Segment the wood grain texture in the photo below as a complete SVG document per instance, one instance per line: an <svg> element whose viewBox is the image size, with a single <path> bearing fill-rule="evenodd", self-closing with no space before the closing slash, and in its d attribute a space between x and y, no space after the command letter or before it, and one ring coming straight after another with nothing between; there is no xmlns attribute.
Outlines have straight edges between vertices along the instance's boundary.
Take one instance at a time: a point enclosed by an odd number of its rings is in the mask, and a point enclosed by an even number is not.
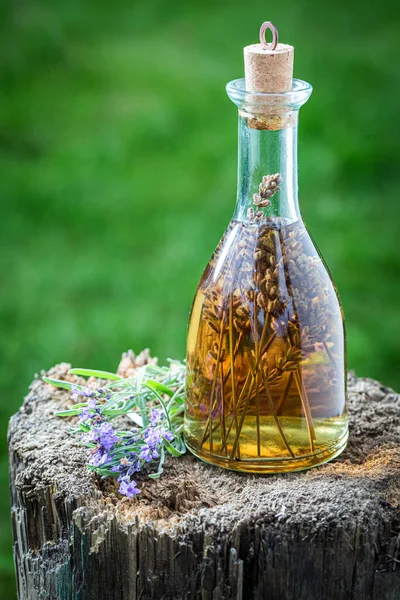
<svg viewBox="0 0 400 600"><path fill-rule="evenodd" d="M202 463L189 456L168 461L163 479L145 482L140 500L121 499L112 482L100 482L85 469L86 452L69 432L69 421L55 417L54 412L69 405L68 393L35 380L21 409L9 422L9 447L15 560L20 600L151 600L159 599L240 600L400 600L400 397L376 381L349 376L350 442L344 454L328 465L302 473L276 476L250 476L228 472ZM63 364L51 370L51 376L64 377L69 366Z"/></svg>

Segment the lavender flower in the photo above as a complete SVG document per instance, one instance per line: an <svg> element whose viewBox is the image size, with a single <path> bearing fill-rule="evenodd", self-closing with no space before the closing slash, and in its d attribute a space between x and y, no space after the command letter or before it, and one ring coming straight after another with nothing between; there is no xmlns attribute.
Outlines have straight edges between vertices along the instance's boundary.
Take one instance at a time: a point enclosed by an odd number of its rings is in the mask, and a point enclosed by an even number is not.
<svg viewBox="0 0 400 600"><path fill-rule="evenodd" d="M95 398L90 398L88 402L87 401L87 406L82 408L82 410L79 414L79 418L80 422L83 422L88 420L94 417L98 413L97 406L97 402Z"/></svg>
<svg viewBox="0 0 400 600"><path fill-rule="evenodd" d="M165 457L168 453L174 456L185 453L182 436L184 396L185 365L174 361L169 368L160 367L152 363L138 366L134 375L127 378L116 378L113 374L85 369L73 369L72 374L112 380L108 384L98 388L86 386L82 388L72 384L70 389L77 406L59 413L60 416L78 415L79 421L72 431L81 432L81 443L88 448L88 468L103 478L110 476L117 478L120 493L132 499L141 492L134 479L135 473L150 474L153 478L162 474ZM128 430L116 431L110 421L116 416L133 412L142 416L147 426L134 427ZM165 395L165 404L158 392L154 391L157 383L171 391ZM48 378L43 379L49 383L66 388L65 380L59 381ZM154 405L162 405L162 410ZM78 406L83 401L85 406Z"/></svg>
<svg viewBox="0 0 400 600"><path fill-rule="evenodd" d="M124 456L119 462L119 464L115 465L110 470L119 474L118 481L121 481L124 477L128 476L132 476L136 472L141 472L141 467L140 460L135 452L131 452L129 456Z"/></svg>
<svg viewBox="0 0 400 600"><path fill-rule="evenodd" d="M157 452L151 448L147 445L143 447L143 448L139 455L141 459L145 460L147 462L151 462L153 458L157 458L158 456ZM156 454L156 456L153 455Z"/></svg>
<svg viewBox="0 0 400 600"><path fill-rule="evenodd" d="M140 493L140 489L136 487L136 483L134 480L130 480L129 477L124 477L120 482L119 492L122 494L128 496L126 497L132 498L136 495Z"/></svg>
<svg viewBox="0 0 400 600"><path fill-rule="evenodd" d="M143 438L147 445L151 448L155 448L161 444L162 440L162 435L160 429L156 428L147 428L145 431Z"/></svg>
<svg viewBox="0 0 400 600"><path fill-rule="evenodd" d="M164 431L163 434L162 434L165 439L170 442L174 439L174 435L169 431Z"/></svg>
<svg viewBox="0 0 400 600"><path fill-rule="evenodd" d="M91 456L89 460L89 465L96 467L99 467L105 463L109 458L109 457L105 448L103 447L98 447L92 451Z"/></svg>
<svg viewBox="0 0 400 600"><path fill-rule="evenodd" d="M153 426L155 426L161 421L162 413L163 412L158 409L151 409L150 416L150 424Z"/></svg>
<svg viewBox="0 0 400 600"><path fill-rule="evenodd" d="M111 424L107 422L103 422L98 426L94 427L91 431L86 434L82 436L81 441L85 444L95 443L102 447L108 452L119 439L115 432L115 431Z"/></svg>
<svg viewBox="0 0 400 600"><path fill-rule="evenodd" d="M90 419L93 415L92 410L85 406L79 414L79 422L84 422Z"/></svg>
<svg viewBox="0 0 400 600"><path fill-rule="evenodd" d="M95 395L95 391L87 386L84 386L80 391L80 395L84 396L85 397L91 398Z"/></svg>
<svg viewBox="0 0 400 600"><path fill-rule="evenodd" d="M110 423L104 422L99 427L94 430L97 438L98 443L104 447L107 451L111 449L118 441L118 437L116 434L114 429Z"/></svg>
<svg viewBox="0 0 400 600"><path fill-rule="evenodd" d="M80 394L80 390L77 387L73 386L71 390L72 392L72 393L71 397L74 402L78 402Z"/></svg>

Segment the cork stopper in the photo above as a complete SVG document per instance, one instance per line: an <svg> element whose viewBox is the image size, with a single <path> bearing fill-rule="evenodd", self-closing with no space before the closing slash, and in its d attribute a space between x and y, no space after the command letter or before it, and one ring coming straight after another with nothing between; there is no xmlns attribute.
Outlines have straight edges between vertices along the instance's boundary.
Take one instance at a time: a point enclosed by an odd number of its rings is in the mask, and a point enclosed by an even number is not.
<svg viewBox="0 0 400 600"><path fill-rule="evenodd" d="M270 22L264 22L260 29L260 43L247 46L244 49L245 75L246 90L250 92L281 93L290 91L292 88L294 49L291 45L278 43L278 29ZM270 30L272 34L272 43L267 43L265 39L266 30Z"/></svg>

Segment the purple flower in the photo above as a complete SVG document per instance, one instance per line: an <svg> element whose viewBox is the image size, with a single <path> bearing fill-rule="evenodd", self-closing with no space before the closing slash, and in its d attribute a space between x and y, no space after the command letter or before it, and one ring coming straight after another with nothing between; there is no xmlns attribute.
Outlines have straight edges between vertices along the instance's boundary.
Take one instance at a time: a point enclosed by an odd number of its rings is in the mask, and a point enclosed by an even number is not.
<svg viewBox="0 0 400 600"><path fill-rule="evenodd" d="M169 431L165 431L163 432L163 436L168 442L172 441L174 437L172 433Z"/></svg>
<svg viewBox="0 0 400 600"><path fill-rule="evenodd" d="M136 482L134 480L130 480L129 477L124 477L120 482L119 491L121 494L131 498L140 493L140 488L139 490L136 486Z"/></svg>
<svg viewBox="0 0 400 600"><path fill-rule="evenodd" d="M110 423L104 422L99 427L95 429L96 434L98 443L102 445L107 451L111 449L114 444L118 442L118 437L116 434L114 429Z"/></svg>
<svg viewBox="0 0 400 600"><path fill-rule="evenodd" d="M82 422L89 420L93 415L91 409L88 407L84 407L80 413L79 414L79 421Z"/></svg>
<svg viewBox="0 0 400 600"><path fill-rule="evenodd" d="M140 453L139 457L147 462L149 462L152 460L153 456L152 457L153 450L147 445L143 447Z"/></svg>
<svg viewBox="0 0 400 600"><path fill-rule="evenodd" d="M129 456L125 456L121 458L119 464L112 467L111 470L114 472L119 474L118 481L122 481L127 476L131 477L135 472L139 472L141 470L140 461L136 453L132 451Z"/></svg>
<svg viewBox="0 0 400 600"><path fill-rule="evenodd" d="M80 390L80 395L90 398L94 396L95 394L94 390L90 388L87 385Z"/></svg>
<svg viewBox="0 0 400 600"><path fill-rule="evenodd" d="M107 452L104 448L100 447L93 451L93 452L90 459L89 460L89 464L96 467L100 466L105 463L108 459L109 458Z"/></svg>
<svg viewBox="0 0 400 600"><path fill-rule="evenodd" d="M86 421L94 417L99 412L97 408L97 402L95 398L90 398L87 403L87 406L83 408L79 414L80 423L81 422Z"/></svg>
<svg viewBox="0 0 400 600"><path fill-rule="evenodd" d="M81 436L80 441L85 445L93 443L96 441L95 433L95 429L92 429L87 433Z"/></svg>
<svg viewBox="0 0 400 600"><path fill-rule="evenodd" d="M94 390L87 386L84 387L80 389L78 387L74 386L71 388L72 394L72 399L76 402L78 401L80 396L82 396L88 398L92 398L96 395ZM94 400L94 404L91 408L95 408L95 402Z"/></svg>
<svg viewBox="0 0 400 600"><path fill-rule="evenodd" d="M95 427L90 431L86 434L81 437L82 444L95 443L103 447L105 451L109 451L118 441L119 439L115 432L115 431L111 424L107 422L102 422L99 426Z"/></svg>
<svg viewBox="0 0 400 600"><path fill-rule="evenodd" d="M161 410L157 409L152 409L150 415L150 423L153 427L157 425L160 422L162 414Z"/></svg>
<svg viewBox="0 0 400 600"><path fill-rule="evenodd" d="M158 446L162 443L161 431L158 429L148 428L145 430L144 437L143 435L144 440L149 447L154 448Z"/></svg>
<svg viewBox="0 0 400 600"><path fill-rule="evenodd" d="M80 392L80 391L77 387L73 386L71 390L72 392L72 396L71 396L75 403L76 402L77 402L79 398Z"/></svg>

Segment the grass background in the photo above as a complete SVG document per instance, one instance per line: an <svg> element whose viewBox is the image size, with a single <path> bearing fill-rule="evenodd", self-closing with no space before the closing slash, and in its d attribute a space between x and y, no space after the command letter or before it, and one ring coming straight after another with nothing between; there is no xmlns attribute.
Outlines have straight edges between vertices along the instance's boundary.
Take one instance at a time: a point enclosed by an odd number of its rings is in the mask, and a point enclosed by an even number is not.
<svg viewBox="0 0 400 600"><path fill-rule="evenodd" d="M112 4L97 1L24 0L10 3L1 21L0 164L1 177L0 262L1 457L0 470L0 597L4 600L15 598L9 510L6 433L8 419L18 408L34 373L63 360L82 366L112 370L124 349L150 347L159 358L183 357L188 310L201 272L232 215L236 183L236 110L224 93L225 82L242 75L242 47L257 40L258 26L268 18L279 26L281 39L296 45L295 75L314 84L314 94L300 113L300 203L306 221L332 271L341 294L347 320L349 365L361 376L370 376L400 390L400 257L398 248L400 207L399 114L400 78L398 70L400 13L397 3L338 0L330 4L312 0L277 2L171 2L114 0Z"/></svg>

